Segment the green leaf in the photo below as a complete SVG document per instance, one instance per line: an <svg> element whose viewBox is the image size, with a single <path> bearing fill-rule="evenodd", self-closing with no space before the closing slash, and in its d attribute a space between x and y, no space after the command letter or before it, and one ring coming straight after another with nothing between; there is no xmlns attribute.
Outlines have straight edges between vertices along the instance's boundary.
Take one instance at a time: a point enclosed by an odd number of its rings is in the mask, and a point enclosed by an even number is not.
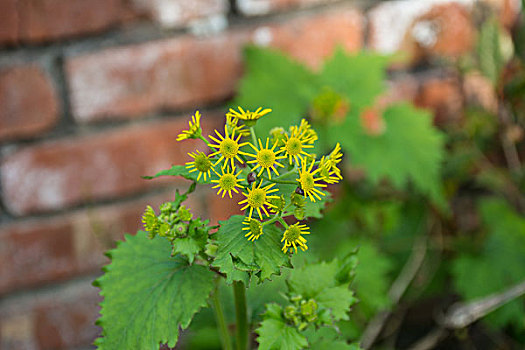
<svg viewBox="0 0 525 350"><path fill-rule="evenodd" d="M362 53L351 55L346 54L342 49L338 49L330 59L325 63L321 73L321 79L323 83L331 87L348 98L352 109L355 106L362 107L372 105L376 97L385 90L385 70L389 60L388 57L369 53Z"/></svg>
<svg viewBox="0 0 525 350"><path fill-rule="evenodd" d="M438 202L442 201L440 176L441 164L444 154L444 141L441 133L433 127L431 115L425 111L417 109L408 104L399 104L388 107L384 113L386 129L382 135L374 136L368 135L361 126L358 111L353 109L346 119L344 125L332 128L328 134L331 138L329 142L341 142L341 146L350 158L353 165L361 166L366 170L367 176L374 184L385 178L389 179L394 187L402 189L410 182L423 193L428 195Z"/></svg>
<svg viewBox="0 0 525 350"><path fill-rule="evenodd" d="M310 102L319 90L316 76L304 66L294 61L288 57L274 50L255 47L248 47L245 51L246 72L240 83L238 95L233 103L252 110L261 107L271 108L272 112L259 120L255 126L259 137L267 135L270 129L277 125L285 128L298 123L308 109Z"/></svg>
<svg viewBox="0 0 525 350"><path fill-rule="evenodd" d="M518 214L503 201L496 199L487 199L481 202L480 210L483 221L487 225L488 234L481 252L477 255L462 253L454 262L452 268L455 284L457 289L465 299L470 300L501 292L513 285L525 279L525 218ZM525 307L522 300L515 300L501 307L486 317L487 321L500 328L510 324L514 325L516 329L522 329L525 315Z"/></svg>
<svg viewBox="0 0 525 350"><path fill-rule="evenodd" d="M314 299L320 307L330 309L334 320L348 319L348 312L351 306L357 302L357 300L349 289L349 285L350 279L345 279L344 283L340 285L340 280L341 272L348 272L348 264L335 259L329 263L323 262L316 264L308 264L300 268L293 269L288 280L290 292L301 295L304 299ZM351 255L347 259L352 260Z"/></svg>
<svg viewBox="0 0 525 350"><path fill-rule="evenodd" d="M268 225L264 227L263 233L260 238L252 242L248 240L245 236L246 231L242 231L244 216L236 215L225 221L220 222L220 227L215 236L219 246L213 265L227 275L227 282L230 283L235 280L240 280L246 283L249 278L246 272L251 272L257 275L261 281L268 279L274 274L279 275L283 266L290 267L289 257L281 251L281 243L282 231L273 225Z"/></svg>
<svg viewBox="0 0 525 350"><path fill-rule="evenodd" d="M323 327L318 330L311 328L306 331L305 334L307 338L310 345L308 349L315 350L360 350L360 349L358 344L347 344L341 337L334 328L328 327Z"/></svg>
<svg viewBox="0 0 525 350"><path fill-rule="evenodd" d="M390 301L388 297L388 292L390 284L390 280L388 274L392 268L392 262L374 246L371 242L362 241L352 246L359 246L358 256L359 263L357 266L355 274L355 285L357 298L359 299L359 307L367 317L372 317L377 311L385 308L390 305Z"/></svg>
<svg viewBox="0 0 525 350"><path fill-rule="evenodd" d="M306 339L295 327L287 325L282 318L282 311L281 307L275 304L269 304L264 320L256 331L259 336L257 340L259 343L259 350L295 350L302 349L308 346Z"/></svg>
<svg viewBox="0 0 525 350"><path fill-rule="evenodd" d="M211 179L217 179L218 177L212 171L210 177L207 177L206 182L203 176L200 177L200 180L197 180L198 175L198 171L192 172L183 165L174 165L169 169L162 170L151 176L144 176L141 178L148 179L153 179L162 176L180 176L186 179L202 184L211 184Z"/></svg>
<svg viewBox="0 0 525 350"><path fill-rule="evenodd" d="M205 267L197 265L189 266L187 262L180 257L171 258L171 245L165 238L148 239L145 232L139 231L136 236L126 235L125 241L120 243L117 248L109 252L112 261L105 269L105 274L94 283L100 287L103 298L101 316L97 323L103 328L102 337L97 340L98 349L129 349L158 350L160 343L166 343L171 347L175 346L178 338L179 328L187 328L194 314L202 307L206 306L208 297L214 286L214 274Z"/></svg>

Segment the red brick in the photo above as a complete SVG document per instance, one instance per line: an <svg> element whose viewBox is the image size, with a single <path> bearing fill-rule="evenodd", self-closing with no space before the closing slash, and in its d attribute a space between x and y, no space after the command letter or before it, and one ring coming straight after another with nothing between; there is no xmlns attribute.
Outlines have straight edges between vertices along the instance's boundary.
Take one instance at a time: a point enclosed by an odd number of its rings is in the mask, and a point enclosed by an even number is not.
<svg viewBox="0 0 525 350"><path fill-rule="evenodd" d="M363 28L363 19L360 12L352 8L344 7L334 11L329 11L313 17L299 18L284 25L273 25L260 27L254 32L253 39L257 44L270 46L285 51L293 57L314 68L318 68L326 57L333 53L334 49L339 46L350 52L355 52L362 48Z"/></svg>
<svg viewBox="0 0 525 350"><path fill-rule="evenodd" d="M99 32L118 25L136 15L126 0L19 0L18 4L19 26L19 41L25 41L38 42Z"/></svg>
<svg viewBox="0 0 525 350"><path fill-rule="evenodd" d="M134 4L139 8L148 12L149 16L161 24L162 26L171 28L176 27L183 27L192 24L194 21L217 16L226 16L229 6L227 0L194 0L190 1L184 0L165 0L161 1L143 0L133 0Z"/></svg>
<svg viewBox="0 0 525 350"><path fill-rule="evenodd" d="M109 116L137 116L157 109L189 107L203 102L220 101L231 95L236 81L241 72L241 58L238 35L221 35L217 37L200 40L189 36L128 47L112 49L75 58L66 63L71 93L73 112L76 119L81 122L103 119Z"/></svg>
<svg viewBox="0 0 525 350"><path fill-rule="evenodd" d="M57 350L90 345L99 334L101 329L93 325L98 317L100 297L96 288L90 285L91 281L82 281L66 286L62 286L57 289L21 297L11 297L0 304L0 348L4 349Z"/></svg>
<svg viewBox="0 0 525 350"><path fill-rule="evenodd" d="M151 123L128 127L83 137L50 142L24 148L8 156L1 164L1 184L3 191L5 205L8 211L15 215L22 215L59 209L96 200L115 198L140 192L152 186L162 184L162 181L147 181L140 177L144 175L152 175L161 170L169 168L173 164L180 164L187 161L187 152L194 150L197 145L202 146L202 142L191 140L179 143L175 141L176 134L187 127L189 116L175 120ZM216 123L212 118L212 126ZM205 120L210 115L204 115ZM205 126L210 127L209 121Z"/></svg>
<svg viewBox="0 0 525 350"><path fill-rule="evenodd" d="M237 194L232 194L233 199L230 199L227 194L224 198L216 194L216 189L209 191L206 202L207 206L207 211L211 220L211 224L214 225L218 223L218 221L226 220L233 215L242 214L241 207L238 202L246 198L241 193Z"/></svg>
<svg viewBox="0 0 525 350"><path fill-rule="evenodd" d="M99 271L102 265L109 262L103 253L114 246L114 241L123 239L123 233L133 233L142 228L141 217L147 205L151 205L157 212L159 204L174 199L174 188L164 193L125 203L106 205L55 217L19 222L0 227L0 276L0 295L22 288L27 288L92 272ZM195 216L202 216L203 212L198 193L191 195L186 204Z"/></svg>
<svg viewBox="0 0 525 350"><path fill-rule="evenodd" d="M327 3L335 2L337 0L237 0L236 3L238 10L243 14L248 16L257 15L261 15L285 9L296 7L306 7L320 4Z"/></svg>
<svg viewBox="0 0 525 350"><path fill-rule="evenodd" d="M18 36L18 15L16 5L17 7L17 0L2 0L0 3L0 44L6 43L9 44L15 43Z"/></svg>
<svg viewBox="0 0 525 350"><path fill-rule="evenodd" d="M103 119L121 117L135 117L161 109L177 109L205 103L221 101L231 96L242 71L241 60L241 47L251 40L260 45L270 45L285 50L308 64L315 66L339 44L350 50L357 50L361 45L362 23L360 13L350 8L344 7L336 10L293 19L285 23L228 32L212 38L200 39L188 36L133 46L107 50L69 59L67 63L68 82L72 98L73 115L79 122L89 122Z"/></svg>
<svg viewBox="0 0 525 350"><path fill-rule="evenodd" d="M457 80L450 78L432 78L423 82L414 101L417 106L430 109L434 112L434 120L435 124L440 125L460 120L462 117L463 102L461 89Z"/></svg>
<svg viewBox="0 0 525 350"><path fill-rule="evenodd" d="M474 1L432 0L416 2L404 0L406 1L391 1L378 5L369 12L370 33L369 38L369 46L382 53L402 52L409 61L413 62L424 57L433 55L440 56L455 57L467 52L471 49L474 39L474 29L470 11Z"/></svg>
<svg viewBox="0 0 525 350"><path fill-rule="evenodd" d="M35 136L50 129L57 122L58 114L58 108L55 91L51 83L45 73L38 66L18 66L5 69L0 72L0 140L5 140Z"/></svg>

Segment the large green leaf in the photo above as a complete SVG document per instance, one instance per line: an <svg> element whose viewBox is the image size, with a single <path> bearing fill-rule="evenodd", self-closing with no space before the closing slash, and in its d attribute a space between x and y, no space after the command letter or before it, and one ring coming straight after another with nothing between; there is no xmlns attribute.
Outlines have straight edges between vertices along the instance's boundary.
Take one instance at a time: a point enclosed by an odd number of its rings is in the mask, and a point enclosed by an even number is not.
<svg viewBox="0 0 525 350"><path fill-rule="evenodd" d="M194 264L190 266L187 261L177 256L172 258L170 242L163 238L148 239L145 232L138 232L136 236L126 235L125 241L120 243L116 249L110 251L111 263L105 267L105 274L96 281L95 285L101 288L100 294L105 297L102 303L101 316L97 323L103 328L102 337L97 340L98 349L124 349L159 350L159 343L166 343L173 347L177 343L179 328L187 328L194 314L202 307L206 306L208 297L214 286L214 274L205 267Z"/></svg>
<svg viewBox="0 0 525 350"><path fill-rule="evenodd" d="M342 49L338 49L330 59L325 63L320 76L322 83L333 88L347 98L350 103L351 108L368 106L373 104L377 96L385 90L385 69L388 62L387 57L369 53L363 53L352 55L346 54Z"/></svg>
<svg viewBox="0 0 525 350"><path fill-rule="evenodd" d="M310 345L308 349L315 350L360 350L359 345L355 343L349 344L345 341L341 339L341 335L333 328L329 327L323 327L319 329L315 329L311 328L306 331L305 334L307 338Z"/></svg>
<svg viewBox="0 0 525 350"><path fill-rule="evenodd" d="M259 343L259 350L297 350L302 349L308 346L306 339L295 327L288 325L282 317L282 310L280 306L276 304L268 304L264 320L256 331L260 336L256 339Z"/></svg>
<svg viewBox="0 0 525 350"><path fill-rule="evenodd" d="M455 286L465 299L470 300L487 296L493 293L501 292L512 285L525 279L525 218L517 213L501 200L493 199L488 199L481 202L480 209L482 218L488 229L488 235L481 251L478 255L463 253L454 261L452 268ZM525 315L525 307L522 300L516 300L505 305L487 316L487 321L498 327L503 327L512 323L517 329L522 329Z"/></svg>
<svg viewBox="0 0 525 350"><path fill-rule="evenodd" d="M381 135L372 136L366 133L360 123L358 112L355 108L347 115L344 125L331 128L329 135L331 137L330 142L340 142L344 150L350 158L351 164L363 167L366 171L368 178L375 183L385 178L389 179L396 188L404 188L410 182L423 193L432 196L435 200L440 201L441 193L440 170L444 152L443 148L444 142L442 135L437 129L433 127L431 115L425 111L417 109L408 104L399 104L388 107L384 112L384 118L386 126L385 132Z"/></svg>
<svg viewBox="0 0 525 350"><path fill-rule="evenodd" d="M220 272L226 273L228 284L235 280L240 280L247 283L249 278L247 272L255 273L259 277L261 281L268 279L274 274L279 275L283 266L291 267L288 255L281 251L282 243L280 242L283 232L274 225L268 225L264 227L264 233L256 240L252 242L245 237L246 231L242 231L244 216L236 215L225 221L220 221L220 227L214 238L216 239L219 247L213 265L219 268Z"/></svg>
<svg viewBox="0 0 525 350"><path fill-rule="evenodd" d="M280 126L285 128L298 123L308 109L310 102L319 90L318 79L315 74L310 71L304 66L292 60L283 54L273 50L254 47L248 47L245 52L246 72L240 83L238 94L233 103L252 110L260 106L270 108L274 111L258 120L256 128L259 136L267 135L270 129L276 126Z"/></svg>

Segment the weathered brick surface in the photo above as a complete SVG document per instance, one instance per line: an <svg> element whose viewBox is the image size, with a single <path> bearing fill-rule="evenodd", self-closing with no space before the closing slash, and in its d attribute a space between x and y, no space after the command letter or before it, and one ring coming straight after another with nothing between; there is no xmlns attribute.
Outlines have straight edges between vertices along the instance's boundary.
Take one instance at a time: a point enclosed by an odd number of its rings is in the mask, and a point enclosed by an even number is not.
<svg viewBox="0 0 525 350"><path fill-rule="evenodd" d="M135 233L138 229L142 229L141 216L146 206L151 205L156 211L161 203L174 199L174 188L166 192L125 203L100 206L50 218L36 219L0 226L0 291L0 295L22 288L27 288L91 272L96 272L109 260L102 254L114 246L114 241L123 239L124 233ZM186 204L196 216L204 215L198 192L189 198Z"/></svg>
<svg viewBox="0 0 525 350"><path fill-rule="evenodd" d="M290 8L297 7L306 7L314 5L323 4L337 1L335 0L236 0L236 6L240 13L247 16L260 15L266 14L277 11Z"/></svg>
<svg viewBox="0 0 525 350"><path fill-rule="evenodd" d="M178 108L191 106L206 102L222 100L232 94L236 79L240 76L241 55L239 49L239 35L221 35L216 37L200 40L190 36L154 42L135 46L112 49L74 58L67 63L67 69L74 116L80 122L102 119L109 116L121 116L132 117L163 108Z"/></svg>
<svg viewBox="0 0 525 350"><path fill-rule="evenodd" d="M91 281L81 281L49 291L21 297L6 299L0 303L0 348L8 350L22 349L27 350L52 350L66 349L91 344L101 331L94 323L98 317L99 308L98 304L101 299L98 295L98 290L90 285Z"/></svg>
<svg viewBox="0 0 525 350"><path fill-rule="evenodd" d="M17 0L2 0L0 3L0 43L6 43L11 44L16 42L18 34L18 15L16 6L17 4Z"/></svg>
<svg viewBox="0 0 525 350"><path fill-rule="evenodd" d="M432 78L422 82L414 101L416 105L423 108L427 108L433 111L435 124L442 125L452 121L458 121L462 116L463 101L461 89L457 80L453 78Z"/></svg>
<svg viewBox="0 0 525 350"><path fill-rule="evenodd" d="M382 53L403 52L409 61L414 61L426 55L450 55L454 56L468 51L472 45L473 37L473 27L470 16L470 10L474 0L431 0L414 2L410 0L399 0L386 2L378 5L369 12L369 46Z"/></svg>
<svg viewBox="0 0 525 350"><path fill-rule="evenodd" d="M151 0L132 0L136 7L145 11L155 20L165 27L182 27L191 24L195 21L217 16L225 16L229 9L229 4L227 0L194 0L190 1L184 0L163 0L159 1Z"/></svg>
<svg viewBox="0 0 525 350"><path fill-rule="evenodd" d="M354 52L362 48L363 42L363 18L361 12L349 7L345 7L335 11L329 11L317 16L299 18L284 25L277 25L261 26L254 31L253 39L256 44L273 47L285 51L293 57L305 63L313 68L318 68L325 58L333 53L334 49L339 46L350 52Z"/></svg>
<svg viewBox="0 0 525 350"><path fill-rule="evenodd" d="M56 93L47 75L38 66L30 65L28 66L17 66L4 69L0 71L0 141L22 137L26 137L35 136L49 129L57 122L58 116L58 105Z"/></svg>
<svg viewBox="0 0 525 350"><path fill-rule="evenodd" d="M178 143L174 139L181 130L186 129L189 116L173 120L120 128L112 131L99 133L94 135L51 142L25 148L10 155L1 164L1 184L4 196L3 201L8 211L15 215L23 215L31 213L61 209L72 205L96 200L114 198L139 192L163 181L144 181L141 176L154 174L160 170L168 168L172 164L181 164L187 160L187 152L194 150L198 143L194 140ZM207 122L207 127L213 126L213 118L211 124Z"/></svg>
<svg viewBox="0 0 525 350"><path fill-rule="evenodd" d="M133 117L164 108L180 108L222 100L232 95L237 81L241 74L241 47L251 40L260 45L269 45L283 49L298 58L312 65L316 65L339 44L351 50L357 50L361 45L362 23L360 14L354 10L346 7L338 10L294 19L281 24L272 24L242 31L233 31L210 38L200 40L190 36L138 45L107 50L73 58L67 61L68 82L72 98L73 114L78 121L85 122L114 117Z"/></svg>
<svg viewBox="0 0 525 350"><path fill-rule="evenodd" d="M99 32L117 25L136 16L133 9L126 0L19 0L17 5L18 9L18 40L24 42L39 42Z"/></svg>

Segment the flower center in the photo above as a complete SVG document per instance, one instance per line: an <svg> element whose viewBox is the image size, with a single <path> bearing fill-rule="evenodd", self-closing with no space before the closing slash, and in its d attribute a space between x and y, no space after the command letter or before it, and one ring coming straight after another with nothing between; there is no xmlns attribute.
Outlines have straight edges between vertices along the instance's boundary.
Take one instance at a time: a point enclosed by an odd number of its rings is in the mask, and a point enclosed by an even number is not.
<svg viewBox="0 0 525 350"><path fill-rule="evenodd" d="M299 227L294 225L292 225L285 231L284 236L287 241L292 242L296 241L300 236L301 235L301 231Z"/></svg>
<svg viewBox="0 0 525 350"><path fill-rule="evenodd" d="M239 147L238 143L233 140L229 138L225 138L220 144L219 146L219 150L222 155L226 158L229 159L233 158L237 155L239 148Z"/></svg>
<svg viewBox="0 0 525 350"><path fill-rule="evenodd" d="M285 148L288 154L292 155L293 156L298 155L301 153L302 149L302 145L300 140L296 137L291 137L287 142Z"/></svg>
<svg viewBox="0 0 525 350"><path fill-rule="evenodd" d="M268 168L272 166L275 162L276 158L275 154L272 150L268 149L261 149L257 154L257 161L259 165L263 168Z"/></svg>
<svg viewBox="0 0 525 350"><path fill-rule="evenodd" d="M302 175L301 173L300 179L301 189L302 187L303 191L307 192L311 191L314 187L315 186L315 182L312 174L308 173L303 173Z"/></svg>
<svg viewBox="0 0 525 350"><path fill-rule="evenodd" d="M211 166L211 162L209 158L203 153L199 153L195 158L194 162L195 166L196 169L200 172L206 172L210 170Z"/></svg>
<svg viewBox="0 0 525 350"><path fill-rule="evenodd" d="M266 194L264 190L259 188L257 188L250 192L250 193L247 198L248 202L248 203L251 207L255 209L259 208L265 204L266 200Z"/></svg>
<svg viewBox="0 0 525 350"><path fill-rule="evenodd" d="M219 180L219 187L226 191L230 191L234 189L237 184L237 178L232 174L227 173L222 175Z"/></svg>
<svg viewBox="0 0 525 350"><path fill-rule="evenodd" d="M250 231L254 236L258 237L261 235L262 231L262 227L259 221L258 221L254 219L250 219L249 226Z"/></svg>

